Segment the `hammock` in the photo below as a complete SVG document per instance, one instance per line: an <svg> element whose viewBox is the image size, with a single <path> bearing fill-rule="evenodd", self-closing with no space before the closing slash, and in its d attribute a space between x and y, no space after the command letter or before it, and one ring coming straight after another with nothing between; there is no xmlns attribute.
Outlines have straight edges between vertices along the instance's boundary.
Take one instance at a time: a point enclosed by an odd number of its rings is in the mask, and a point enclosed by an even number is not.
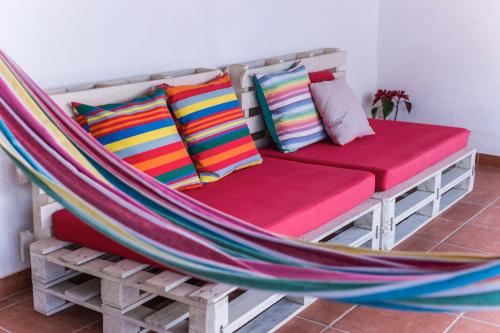
<svg viewBox="0 0 500 333"><path fill-rule="evenodd" d="M139 254L159 264L204 280L292 295L307 295L324 299L387 308L418 311L456 311L493 309L500 307L500 258L468 255L382 252L309 242L282 237L268 232L211 208L179 192L168 188L124 162L99 144L62 110L11 60L0 50L0 145L13 162L35 183L66 208L94 229Z"/></svg>

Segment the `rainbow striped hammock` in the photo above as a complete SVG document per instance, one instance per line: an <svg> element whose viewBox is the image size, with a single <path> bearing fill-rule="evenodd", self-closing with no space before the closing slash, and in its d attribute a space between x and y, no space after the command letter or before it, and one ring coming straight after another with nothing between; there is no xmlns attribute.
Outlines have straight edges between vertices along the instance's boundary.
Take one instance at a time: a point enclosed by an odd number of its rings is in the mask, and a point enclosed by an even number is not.
<svg viewBox="0 0 500 333"><path fill-rule="evenodd" d="M162 265L205 280L293 295L308 295L324 299L396 309L430 311L452 311L493 309L500 306L500 257L492 257L465 255L382 252L306 242L277 236L206 206L174 190L169 189L125 163L102 147L48 97L18 66L0 51L0 144L12 161L34 182L65 207L93 228L132 250Z"/></svg>

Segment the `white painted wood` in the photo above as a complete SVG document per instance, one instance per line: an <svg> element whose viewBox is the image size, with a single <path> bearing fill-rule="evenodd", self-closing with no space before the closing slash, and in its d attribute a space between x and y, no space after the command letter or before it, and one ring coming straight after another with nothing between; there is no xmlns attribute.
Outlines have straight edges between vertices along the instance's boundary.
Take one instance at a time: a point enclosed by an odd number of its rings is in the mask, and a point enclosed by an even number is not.
<svg viewBox="0 0 500 333"><path fill-rule="evenodd" d="M223 284L219 283L220 284L212 283L207 283L206 285L198 289L194 292L189 295L188 297L201 303L215 303L226 297L228 294L237 289L237 287Z"/></svg>
<svg viewBox="0 0 500 333"><path fill-rule="evenodd" d="M73 299L80 300L78 301L84 302L93 298L100 295L100 291L101 287L100 279L95 278L90 280L79 285L77 285L69 289L65 290L64 294Z"/></svg>
<svg viewBox="0 0 500 333"><path fill-rule="evenodd" d="M107 274L111 276L123 279L132 275L148 267L150 265L140 263L129 259L124 259L116 263L103 269L103 273Z"/></svg>
<svg viewBox="0 0 500 333"><path fill-rule="evenodd" d="M157 312L150 315L145 318L145 322L154 327L162 329L167 330L177 325L189 317L189 308L187 305L179 303L172 303Z"/></svg>
<svg viewBox="0 0 500 333"><path fill-rule="evenodd" d="M103 255L105 253L88 248L83 247L76 250L66 254L60 257L60 259L66 262L76 265L80 265L99 257Z"/></svg>
<svg viewBox="0 0 500 333"><path fill-rule="evenodd" d="M476 151L470 148L466 148L452 155L419 174L387 191L377 193L373 196L382 202L382 224L383 228L381 246L382 250L390 250L395 246L406 239L421 228L472 190L474 182L474 164ZM447 197L443 199L445 193L450 193Z"/></svg>
<svg viewBox="0 0 500 333"><path fill-rule="evenodd" d="M215 303L208 303L201 306L189 306L189 333L220 333L228 324L228 298L227 296Z"/></svg>
<svg viewBox="0 0 500 333"><path fill-rule="evenodd" d="M284 297L283 295L273 294L268 292L254 291L246 291L244 294L229 303L229 323L225 330L228 331L232 331L244 325Z"/></svg>
<svg viewBox="0 0 500 333"><path fill-rule="evenodd" d="M203 72L175 77L169 77L162 79L150 81L126 84L109 86L98 88L93 85L91 89L75 91L51 96L54 101L69 114L73 114L70 103L74 101L91 105L98 105L111 103L122 102L150 93L153 88L158 85L164 83L173 85L197 84L206 82L219 76L223 73L219 70Z"/></svg>
<svg viewBox="0 0 500 333"><path fill-rule="evenodd" d="M64 241L62 241L58 240L54 238L48 238L36 242L32 244L31 243L30 250L33 252L44 255L55 251L68 246L72 243Z"/></svg>
<svg viewBox="0 0 500 333"><path fill-rule="evenodd" d="M169 291L172 289L177 287L190 279L190 277L185 275L170 271L165 271L161 273L152 277L145 281L145 285L149 286L156 289L160 292L164 293Z"/></svg>

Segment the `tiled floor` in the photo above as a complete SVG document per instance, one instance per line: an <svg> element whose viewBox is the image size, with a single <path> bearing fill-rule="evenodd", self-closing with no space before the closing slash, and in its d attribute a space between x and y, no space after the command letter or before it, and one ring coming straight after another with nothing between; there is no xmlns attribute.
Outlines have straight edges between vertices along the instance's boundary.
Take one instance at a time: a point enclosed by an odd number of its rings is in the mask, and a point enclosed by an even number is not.
<svg viewBox="0 0 500 333"><path fill-rule="evenodd" d="M317 301L278 331L282 333L395 333L500 333L500 311L484 313L436 314L415 313L381 310L355 306ZM398 250L420 251L500 253L500 169L488 168L478 168L475 191L458 204L399 246ZM86 309L75 306L49 318L45 318L32 310L32 299L30 289L4 299L0 299L0 333L72 333L93 333L102 332L100 316Z"/></svg>

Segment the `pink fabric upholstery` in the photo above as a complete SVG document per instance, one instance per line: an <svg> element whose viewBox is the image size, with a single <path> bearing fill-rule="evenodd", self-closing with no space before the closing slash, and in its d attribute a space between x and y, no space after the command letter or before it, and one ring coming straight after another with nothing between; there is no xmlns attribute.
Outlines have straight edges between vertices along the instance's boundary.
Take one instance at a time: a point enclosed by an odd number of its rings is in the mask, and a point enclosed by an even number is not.
<svg viewBox="0 0 500 333"><path fill-rule="evenodd" d="M344 146L337 146L327 140L311 145L293 153L284 154L271 147L260 149L263 156L279 158L313 164L347 168L368 171L376 175L376 191L384 191L410 178L450 155L468 146L469 130L459 128L413 123L378 120L369 119L370 124L376 134L358 139Z"/></svg>
<svg viewBox="0 0 500 333"><path fill-rule="evenodd" d="M352 209L373 195L374 191L375 177L371 174L366 172L301 163L266 157L263 164L239 171L222 179L217 182L205 185L203 188L185 192L189 195L224 212L228 213L273 232L289 236L299 237ZM90 228L69 212L63 210L53 214L53 222L55 237L102 251L119 255L136 260L145 260Z"/></svg>

